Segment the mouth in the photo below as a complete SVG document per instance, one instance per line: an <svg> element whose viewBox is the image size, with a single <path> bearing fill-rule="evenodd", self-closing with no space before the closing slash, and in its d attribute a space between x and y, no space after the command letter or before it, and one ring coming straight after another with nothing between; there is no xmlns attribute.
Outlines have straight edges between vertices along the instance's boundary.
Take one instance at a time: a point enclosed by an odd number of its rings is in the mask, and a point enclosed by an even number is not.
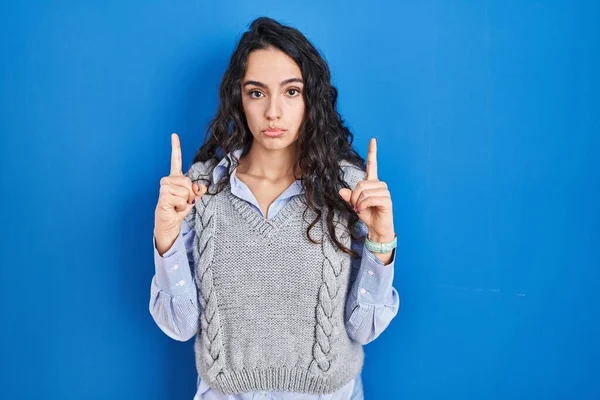
<svg viewBox="0 0 600 400"><path fill-rule="evenodd" d="M278 137L282 135L287 131L285 130L276 128L274 129L267 129L263 131L264 134L269 137Z"/></svg>

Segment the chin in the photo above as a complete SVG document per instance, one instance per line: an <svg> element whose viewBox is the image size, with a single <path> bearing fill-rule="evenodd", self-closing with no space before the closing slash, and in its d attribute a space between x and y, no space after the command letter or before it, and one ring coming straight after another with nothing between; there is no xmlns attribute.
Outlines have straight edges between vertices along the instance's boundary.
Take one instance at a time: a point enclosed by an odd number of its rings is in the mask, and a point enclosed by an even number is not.
<svg viewBox="0 0 600 400"><path fill-rule="evenodd" d="M291 145L291 143L287 141L280 139L273 140L272 138L268 138L270 139L260 141L262 146L267 149L274 150L278 150L283 149Z"/></svg>
<svg viewBox="0 0 600 400"><path fill-rule="evenodd" d="M281 136L275 137L270 137L261 132L260 136L257 138L255 135L254 139L259 141L264 147L273 148L281 148L286 147L297 140L295 138L291 139L291 135L286 130Z"/></svg>

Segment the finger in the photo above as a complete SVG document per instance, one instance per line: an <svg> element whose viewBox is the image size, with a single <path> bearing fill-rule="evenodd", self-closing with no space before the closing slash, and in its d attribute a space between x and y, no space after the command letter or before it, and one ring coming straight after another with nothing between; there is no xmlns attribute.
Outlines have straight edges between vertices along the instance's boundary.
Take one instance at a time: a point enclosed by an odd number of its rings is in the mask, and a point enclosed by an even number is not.
<svg viewBox="0 0 600 400"><path fill-rule="evenodd" d="M371 138L369 144L367 156L366 169L366 175L365 180L378 180L377 163L377 144L375 138Z"/></svg>
<svg viewBox="0 0 600 400"><path fill-rule="evenodd" d="M369 190L383 188L387 188L387 183L380 181L370 181L364 180L357 183L352 193L350 201L352 206L356 208L356 205L361 195L364 190Z"/></svg>
<svg viewBox="0 0 600 400"><path fill-rule="evenodd" d="M188 194L186 198L188 202L191 202L193 199L197 197L197 193L194 189L191 180L186 176L173 176L175 177L170 177L170 181L173 185L185 188L188 192Z"/></svg>
<svg viewBox="0 0 600 400"><path fill-rule="evenodd" d="M166 185L164 188L165 193L167 193L180 197L186 201L188 201L189 194L189 190L186 188L176 185Z"/></svg>
<svg viewBox="0 0 600 400"><path fill-rule="evenodd" d="M356 208L357 201L361 194L364 189L363 183L361 183L365 181L362 181L357 184L352 192L350 200L351 206L354 208Z"/></svg>
<svg viewBox="0 0 600 400"><path fill-rule="evenodd" d="M376 207L387 208L391 207L391 198L387 196L370 196L361 202L358 208L358 212L360 212L367 208L372 207Z"/></svg>
<svg viewBox="0 0 600 400"><path fill-rule="evenodd" d="M341 188L343 189L340 189L339 193L343 200L349 203L352 195L352 191L351 190L346 188Z"/></svg>
<svg viewBox="0 0 600 400"><path fill-rule="evenodd" d="M207 189L206 185L203 184L198 181L194 182L193 181L192 187L193 191L198 195L203 193L203 191Z"/></svg>
<svg viewBox="0 0 600 400"><path fill-rule="evenodd" d="M369 189L363 190L356 202L356 208L360 209L362 204L367 198L375 196L376 197L391 197L390 193L387 189L383 188L379 188L375 189Z"/></svg>
<svg viewBox="0 0 600 400"><path fill-rule="evenodd" d="M388 188L387 182L378 180L376 181L372 181L362 180L364 181L359 181L359 182L356 187L361 186L362 190L372 189L387 188Z"/></svg>
<svg viewBox="0 0 600 400"><path fill-rule="evenodd" d="M206 185L198 183L196 183L196 194L198 198L206 193L208 189Z"/></svg>
<svg viewBox="0 0 600 400"><path fill-rule="evenodd" d="M172 208L179 212L185 211L188 205L187 201L181 197L169 194L165 194L164 199L165 204L166 208Z"/></svg>
<svg viewBox="0 0 600 400"><path fill-rule="evenodd" d="M172 133L171 138L172 149L171 160L171 168L170 175L174 176L178 175L182 175L182 169L181 150L179 138L176 133Z"/></svg>
<svg viewBox="0 0 600 400"><path fill-rule="evenodd" d="M195 204L208 190L207 186L198 182L197 182L192 185L192 186L194 193L194 197L190 201L191 204Z"/></svg>
<svg viewBox="0 0 600 400"><path fill-rule="evenodd" d="M204 185L199 183L195 183L192 185L194 192L194 197L191 201L191 204L195 204L206 192L208 188Z"/></svg>

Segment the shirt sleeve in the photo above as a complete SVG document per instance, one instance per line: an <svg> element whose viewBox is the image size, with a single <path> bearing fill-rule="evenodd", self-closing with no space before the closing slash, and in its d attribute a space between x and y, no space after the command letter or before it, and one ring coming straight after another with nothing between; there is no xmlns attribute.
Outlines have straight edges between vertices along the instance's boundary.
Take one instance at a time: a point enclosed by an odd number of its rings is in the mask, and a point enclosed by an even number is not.
<svg viewBox="0 0 600 400"><path fill-rule="evenodd" d="M396 248L393 250L391 261L387 266L365 247L364 239L352 240L351 248L359 253L360 257L352 258L351 265L350 289L346 300L345 321L346 330L350 338L364 345L376 339L387 327L391 321L397 314L399 307L399 294L393 286L394 269ZM358 235L366 237L368 227L360 220L357 224L360 231Z"/></svg>
<svg viewBox="0 0 600 400"><path fill-rule="evenodd" d="M198 302L194 274L192 251L195 233L184 219L180 233L170 249L161 256L158 252L153 234L155 273L151 282L151 293L149 305L149 310L155 322L163 332L173 339L180 341L186 341L195 336L199 329L199 319L201 308Z"/></svg>

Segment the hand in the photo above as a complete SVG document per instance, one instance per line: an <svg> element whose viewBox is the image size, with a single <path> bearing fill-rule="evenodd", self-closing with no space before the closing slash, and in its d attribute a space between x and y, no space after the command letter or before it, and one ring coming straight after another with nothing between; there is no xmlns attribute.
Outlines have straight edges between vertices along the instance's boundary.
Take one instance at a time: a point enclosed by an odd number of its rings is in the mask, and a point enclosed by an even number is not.
<svg viewBox="0 0 600 400"><path fill-rule="evenodd" d="M343 187L339 192L340 196L353 207L358 214L360 220L364 222L368 228L368 239L377 242L388 242L393 240L395 236L394 227L391 196L386 183L378 179L377 170L377 143L375 138L371 138L367 156L365 180L358 182L353 191Z"/></svg>
<svg viewBox="0 0 600 400"><path fill-rule="evenodd" d="M206 186L202 184L196 184L192 185L191 179L182 173L182 164L181 149L178 135L174 132L171 136L172 151L171 156L171 170L168 176L161 178L160 183L159 199L155 211L155 226L154 231L156 239L167 237L174 240L179 233L183 219L187 216L196 203L207 190ZM161 240L162 243L169 240Z"/></svg>

